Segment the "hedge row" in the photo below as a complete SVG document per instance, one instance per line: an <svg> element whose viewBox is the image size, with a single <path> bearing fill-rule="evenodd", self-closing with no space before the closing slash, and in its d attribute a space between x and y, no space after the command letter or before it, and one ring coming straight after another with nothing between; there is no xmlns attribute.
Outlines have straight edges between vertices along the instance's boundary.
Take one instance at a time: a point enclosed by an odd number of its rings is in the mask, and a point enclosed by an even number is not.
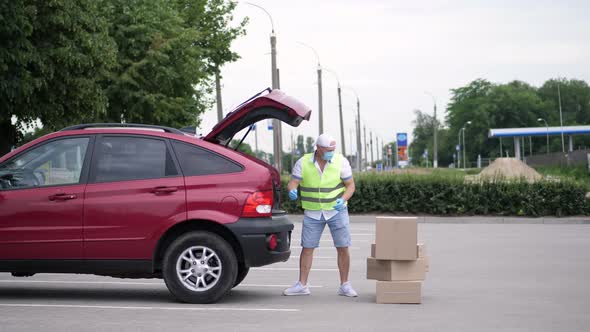
<svg viewBox="0 0 590 332"><path fill-rule="evenodd" d="M590 202L586 197L586 189L581 185L570 181L554 182L543 181L534 183L519 181L496 183L491 182L469 183L459 176L362 174L355 176L356 191L349 203L349 213L385 213L443 215L492 215L515 216L555 216L590 215ZM283 180L283 208L290 213L302 213L300 200L293 202L289 201L287 191L287 179Z"/></svg>

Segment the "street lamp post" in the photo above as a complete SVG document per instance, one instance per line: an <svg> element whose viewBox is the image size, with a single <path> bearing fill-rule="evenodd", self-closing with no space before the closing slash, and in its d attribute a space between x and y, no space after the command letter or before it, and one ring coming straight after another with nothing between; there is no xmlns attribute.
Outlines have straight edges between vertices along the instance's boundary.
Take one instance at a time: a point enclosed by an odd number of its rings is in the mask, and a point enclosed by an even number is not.
<svg viewBox="0 0 590 332"><path fill-rule="evenodd" d="M271 33L270 37L271 51L271 79L272 89L279 89L277 63L276 52L276 43L277 41L274 27L274 23L272 17L268 11L263 7L253 3L245 2L247 4L255 7L260 9L266 13L270 20L271 24ZM282 144L281 121L274 119L273 122L273 147L274 163L276 168L280 173L282 170Z"/></svg>
<svg viewBox="0 0 590 332"><path fill-rule="evenodd" d="M537 121L539 122L543 121L545 123L546 127L546 137L547 143L546 141L547 147L547 154L549 154L549 143L548 124L546 120L542 118L538 118Z"/></svg>
<svg viewBox="0 0 590 332"><path fill-rule="evenodd" d="M558 95L559 108L560 118L561 133L562 149L562 153L565 153L564 138L563 126L562 107L561 102L560 85L558 81L557 85Z"/></svg>
<svg viewBox="0 0 590 332"><path fill-rule="evenodd" d="M434 106L433 105L434 111L434 127L433 132L434 130L433 136L434 134L433 153L433 166L434 168L438 168L438 147L437 140L438 142L437 133L438 129L437 114L437 105L435 97L431 93L427 92L424 92L432 97Z"/></svg>
<svg viewBox="0 0 590 332"><path fill-rule="evenodd" d="M463 134L463 169L465 172L466 168L466 154L465 137L465 128L466 126L471 124L472 123L471 121L467 121L464 125L461 130L462 130Z"/></svg>
<svg viewBox="0 0 590 332"><path fill-rule="evenodd" d="M357 132L356 141L358 158L357 159L357 168L359 172L361 171L362 149L361 136L360 115L360 100L358 96L358 93L353 89L349 87L343 87L343 88L351 91L355 94L357 103Z"/></svg>
<svg viewBox="0 0 590 332"><path fill-rule="evenodd" d="M338 102L339 108L340 124L340 128L342 152L343 155L346 156L346 151L344 138L345 134L344 135L343 114L342 108L341 93L341 86L340 81L338 75L334 71L324 67L324 71L325 70L330 73L333 74L337 81L337 86Z"/></svg>
<svg viewBox="0 0 590 332"><path fill-rule="evenodd" d="M320 59L319 55L315 49L309 45L302 42L298 42L299 44L312 50L317 58L317 66L318 88L318 105L319 127L319 136L324 132L323 123L323 107L322 84L322 68L320 63Z"/></svg>

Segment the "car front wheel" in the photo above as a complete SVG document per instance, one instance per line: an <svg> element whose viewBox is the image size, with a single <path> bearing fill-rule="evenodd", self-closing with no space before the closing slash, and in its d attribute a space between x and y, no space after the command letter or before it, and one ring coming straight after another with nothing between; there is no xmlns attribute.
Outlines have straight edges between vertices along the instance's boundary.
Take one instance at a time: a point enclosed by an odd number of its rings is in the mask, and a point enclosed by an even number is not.
<svg viewBox="0 0 590 332"><path fill-rule="evenodd" d="M191 303L212 303L217 301L229 291L236 281L238 269L237 260L232 248L224 239L217 235L206 231L197 231L185 234L174 241L165 253L163 264L163 274L166 285L172 294L181 301Z"/></svg>

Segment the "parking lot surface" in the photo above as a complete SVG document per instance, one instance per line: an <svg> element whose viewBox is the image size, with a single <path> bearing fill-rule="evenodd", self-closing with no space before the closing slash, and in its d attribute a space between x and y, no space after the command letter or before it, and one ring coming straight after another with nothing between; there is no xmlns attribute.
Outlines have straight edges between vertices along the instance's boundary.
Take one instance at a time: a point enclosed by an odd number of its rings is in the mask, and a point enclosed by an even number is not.
<svg viewBox="0 0 590 332"><path fill-rule="evenodd" d="M351 250L351 280L360 297L354 298L337 297L338 279L335 250L332 246L330 232L326 229L315 258L310 278L312 296L284 297L280 292L297 280L301 224L299 216L292 216L295 226L292 258L287 262L251 270L244 282L220 302L212 305L195 305L176 302L160 279L118 279L85 275L40 274L27 278L14 278L8 273L0 273L0 331L161 331L165 330L250 331L481 331L587 331L590 324L590 287L587 280L590 273L590 225L520 224L419 224L419 238L426 246L430 261L430 269L422 289L423 303L419 305L375 304L375 281L366 280L366 261L374 235L373 216L355 217L351 226L353 242Z"/></svg>

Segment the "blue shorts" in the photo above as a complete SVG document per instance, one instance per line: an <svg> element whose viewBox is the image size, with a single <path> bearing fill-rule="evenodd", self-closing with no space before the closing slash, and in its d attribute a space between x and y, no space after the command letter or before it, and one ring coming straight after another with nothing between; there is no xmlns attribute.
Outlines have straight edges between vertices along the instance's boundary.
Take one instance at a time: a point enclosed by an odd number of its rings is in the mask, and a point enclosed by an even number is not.
<svg viewBox="0 0 590 332"><path fill-rule="evenodd" d="M315 248L319 247L320 238L327 223L333 239L334 247L349 247L351 244L351 239L349 227L349 217L347 209L345 208L329 220L325 221L323 214L320 220L313 219L305 216L303 221L301 245L304 248Z"/></svg>

